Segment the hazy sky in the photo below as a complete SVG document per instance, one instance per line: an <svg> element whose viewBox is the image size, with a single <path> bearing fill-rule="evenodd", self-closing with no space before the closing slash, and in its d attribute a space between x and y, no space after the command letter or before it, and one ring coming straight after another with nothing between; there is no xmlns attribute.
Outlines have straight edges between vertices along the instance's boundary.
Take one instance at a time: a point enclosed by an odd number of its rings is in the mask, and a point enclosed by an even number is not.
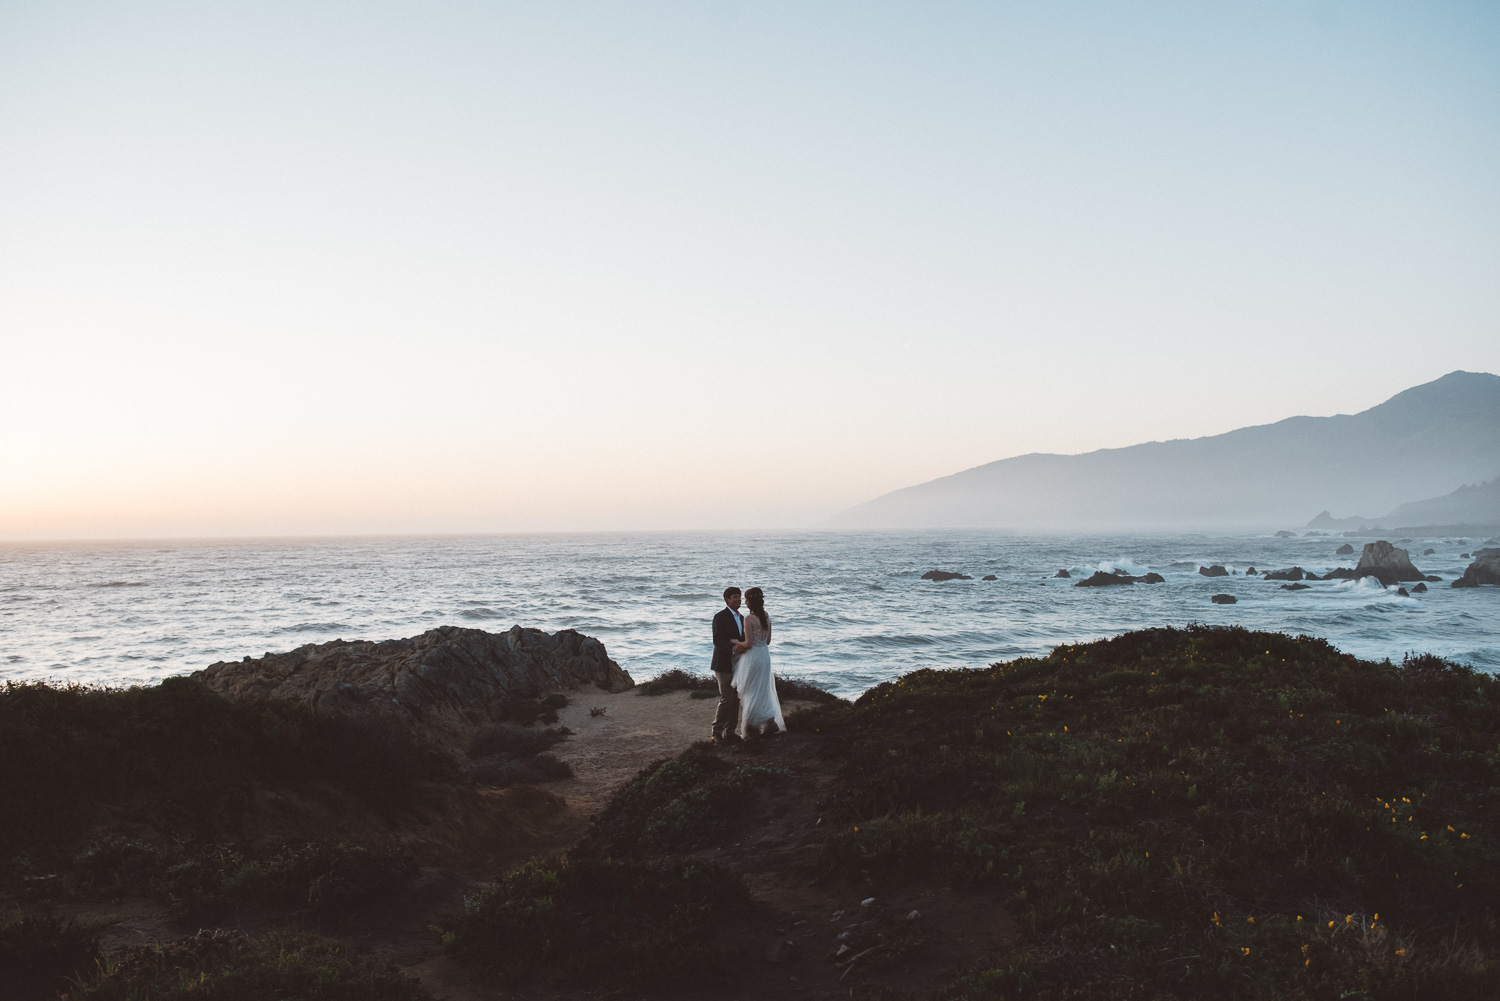
<svg viewBox="0 0 1500 1001"><path fill-rule="evenodd" d="M1075 452L1363 408L1456 368L1500 372L1500 4L620 3L36 3L0 1L0 537L29 537L806 525L884 491L1025 451Z"/></svg>

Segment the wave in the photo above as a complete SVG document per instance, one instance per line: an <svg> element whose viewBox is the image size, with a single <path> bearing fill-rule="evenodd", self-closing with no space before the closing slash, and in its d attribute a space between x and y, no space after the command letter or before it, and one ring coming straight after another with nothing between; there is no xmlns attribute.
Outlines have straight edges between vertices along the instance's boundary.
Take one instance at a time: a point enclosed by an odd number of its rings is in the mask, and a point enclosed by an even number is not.
<svg viewBox="0 0 1500 1001"><path fill-rule="evenodd" d="M351 624L340 622L310 622L273 628L269 631L269 635L278 635L309 632L327 632L352 629Z"/></svg>
<svg viewBox="0 0 1500 1001"><path fill-rule="evenodd" d="M462 609L459 614L464 618L481 620L502 618L504 614L484 606L474 608Z"/></svg>

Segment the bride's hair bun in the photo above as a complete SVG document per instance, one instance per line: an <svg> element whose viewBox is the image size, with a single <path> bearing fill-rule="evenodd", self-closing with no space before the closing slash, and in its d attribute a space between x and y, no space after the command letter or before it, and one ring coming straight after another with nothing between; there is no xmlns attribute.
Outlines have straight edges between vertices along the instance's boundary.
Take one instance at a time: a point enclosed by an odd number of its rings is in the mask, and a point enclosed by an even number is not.
<svg viewBox="0 0 1500 1001"><path fill-rule="evenodd" d="M769 620L764 608L764 596L761 587L751 587L743 593L743 598L751 613L757 617L765 628L769 628Z"/></svg>

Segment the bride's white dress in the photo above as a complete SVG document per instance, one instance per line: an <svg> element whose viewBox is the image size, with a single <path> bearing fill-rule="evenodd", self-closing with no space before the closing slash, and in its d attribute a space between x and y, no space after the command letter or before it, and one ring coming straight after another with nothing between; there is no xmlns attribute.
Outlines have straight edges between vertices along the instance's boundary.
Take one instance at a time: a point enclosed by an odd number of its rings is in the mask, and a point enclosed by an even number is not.
<svg viewBox="0 0 1500 1001"><path fill-rule="evenodd" d="M785 731L786 726L778 696L776 692L769 650L769 631L762 626L758 618L753 613L745 615L746 638L752 645L743 653L734 658L732 683L740 699L740 714L737 732L743 739L751 728L760 729L768 722L774 721L779 731Z"/></svg>

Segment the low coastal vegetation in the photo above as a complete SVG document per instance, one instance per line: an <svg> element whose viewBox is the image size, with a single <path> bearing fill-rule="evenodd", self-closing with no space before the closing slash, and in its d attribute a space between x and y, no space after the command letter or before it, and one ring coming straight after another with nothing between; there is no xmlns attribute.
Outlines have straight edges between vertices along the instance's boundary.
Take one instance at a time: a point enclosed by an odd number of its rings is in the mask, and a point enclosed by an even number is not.
<svg viewBox="0 0 1500 1001"><path fill-rule="evenodd" d="M398 847L282 835L250 838L245 828L260 792L273 787L314 801L327 795L390 819L422 807L427 783L459 774L450 759L418 745L402 729L378 720L321 715L287 702L242 703L224 697L190 679L174 677L157 686L120 689L9 683L0 692L0 894L36 913L12 916L0 929L0 983L30 985L49 999L72 981L72 996L110 998L208 997L230 999L282 996L416 998L408 983L341 954L331 943L285 938L208 941L104 960L84 929L46 916L47 909L85 900L156 899L184 923L219 922L245 907L324 918L381 903L400 890L417 868L412 856ZM324 984L319 994L295 985Z"/></svg>
<svg viewBox="0 0 1500 1001"><path fill-rule="evenodd" d="M1500 682L1428 655L1382 664L1346 656L1319 639L1229 628L1148 629L975 670L920 670L845 702L826 695L791 719L790 733L731 751L701 743L643 770L614 796L569 854L501 872L434 928L445 947L482 982L507 990L786 991L789 970L817 996L959 1000L1089 998L1478 999L1500 997ZM149 896L201 927L259 907L260 927L391 908L419 861L390 843L321 839L299 832L243 837L258 794L271 787L357 805L376 819L436 808L424 789L479 779L477 766L536 762L564 732L530 727L560 706L538 699L474 734L465 766L416 745L404 731L273 703L236 703L183 678L149 689L107 690L11 684L0 691L0 888L18 908L0 924L0 980L40 997L155 998L423 998L421 987L341 943L286 930L249 937L213 930L169 944L103 954L90 926L47 916L47 903ZM980 951L954 949L978 914L1002 930ZM950 916L886 906L922 896L958 900ZM709 678L667 681L689 691Z"/></svg>
<svg viewBox="0 0 1500 1001"><path fill-rule="evenodd" d="M323 1001L430 1001L430 995L413 980L388 965L352 957L343 945L323 937L278 931L254 938L225 930L205 930L171 943L136 946L102 958L96 943L76 927L47 919L26 918L0 926L0 970L7 997L68 998L110 1001L261 1001L272 998L293 998Z"/></svg>
<svg viewBox="0 0 1500 1001"><path fill-rule="evenodd" d="M1500 995L1500 847L1494 814L1500 799L1500 684L1488 676L1423 655L1398 665L1357 660L1316 639L1230 628L1149 629L978 670L920 671L871 690L854 703L830 703L798 714L793 725L824 777L816 850L806 862L764 861L772 881L885 897L927 883L981 895L1014 919L1011 944L983 962L912 994L890 985L887 970L919 969L936 944L914 926L872 922L860 946L876 955L841 983L868 997L1021 998L1492 998ZM447 933L450 946L508 984L536 978L598 983L629 940L637 978L658 985L700 984L761 962L731 948L730 923L697 919L744 892L738 877L708 863L704 851L739 836L736 819L786 776L699 746L641 773L599 817L573 857L509 876L471 904ZM755 846L739 848L743 872L757 869ZM538 948L566 928L568 949Z"/></svg>

